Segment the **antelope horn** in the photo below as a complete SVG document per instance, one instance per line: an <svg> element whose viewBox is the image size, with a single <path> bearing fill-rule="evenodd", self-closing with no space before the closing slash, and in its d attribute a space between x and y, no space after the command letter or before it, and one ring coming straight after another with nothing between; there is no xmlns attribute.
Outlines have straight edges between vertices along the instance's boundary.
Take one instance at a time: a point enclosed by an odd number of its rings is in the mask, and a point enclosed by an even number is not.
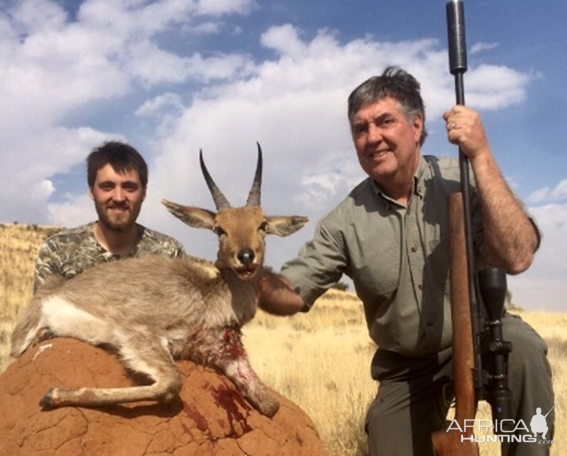
<svg viewBox="0 0 567 456"><path fill-rule="evenodd" d="M223 208L231 207L231 205L215 183L207 169L203 159L202 148L200 151L200 164L202 172L208 187L212 195L217 211Z"/></svg>
<svg viewBox="0 0 567 456"><path fill-rule="evenodd" d="M246 206L261 206L261 194L262 172L262 151L261 147L259 143L257 143L258 151L258 156L256 170L253 183L248 198L246 202Z"/></svg>

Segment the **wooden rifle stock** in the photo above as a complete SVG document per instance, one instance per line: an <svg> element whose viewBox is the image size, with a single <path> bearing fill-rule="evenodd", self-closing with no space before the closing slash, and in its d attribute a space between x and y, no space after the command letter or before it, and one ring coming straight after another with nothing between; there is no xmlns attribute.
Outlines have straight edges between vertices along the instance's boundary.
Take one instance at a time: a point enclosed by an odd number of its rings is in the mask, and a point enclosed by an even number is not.
<svg viewBox="0 0 567 456"><path fill-rule="evenodd" d="M455 425L432 433L433 448L437 456L479 456L478 443L474 441L474 434L472 430L465 428L465 420L475 420L477 405L474 382L474 352L472 331L468 273L465 232L463 200L463 194L459 192L449 196L448 206L449 216L450 274L453 336L453 376L456 406L455 411L455 419L463 433Z"/></svg>

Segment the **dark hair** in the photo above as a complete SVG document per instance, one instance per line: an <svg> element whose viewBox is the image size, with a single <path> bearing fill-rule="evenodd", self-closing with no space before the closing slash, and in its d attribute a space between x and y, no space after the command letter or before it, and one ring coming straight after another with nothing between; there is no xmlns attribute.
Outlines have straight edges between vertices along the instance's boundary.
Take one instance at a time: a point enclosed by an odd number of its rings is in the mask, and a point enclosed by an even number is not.
<svg viewBox="0 0 567 456"><path fill-rule="evenodd" d="M420 92L420 84L413 76L402 69L394 66L388 66L380 76L375 76L370 78L361 84L349 95L348 102L348 117L350 121L359 110L371 104L388 97L396 99L408 118L414 119L417 114L421 115L423 120L423 129L420 140L420 145L423 145L427 134L425 127L425 107Z"/></svg>
<svg viewBox="0 0 567 456"><path fill-rule="evenodd" d="M109 141L92 150L86 159L87 165L87 178L89 187L93 187L96 177L98 171L109 163L116 173L121 173L132 170L136 171L139 176L141 184L144 189L147 187L148 175L148 168L146 162L136 149L127 144L116 141Z"/></svg>

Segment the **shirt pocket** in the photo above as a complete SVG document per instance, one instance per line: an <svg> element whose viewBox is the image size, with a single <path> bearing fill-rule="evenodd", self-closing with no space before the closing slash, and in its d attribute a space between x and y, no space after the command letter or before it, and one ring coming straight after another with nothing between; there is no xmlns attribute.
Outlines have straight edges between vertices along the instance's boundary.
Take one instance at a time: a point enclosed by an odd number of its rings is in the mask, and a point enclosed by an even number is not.
<svg viewBox="0 0 567 456"><path fill-rule="evenodd" d="M400 278L401 256L401 250L399 244L393 243L389 245L383 245L378 248L375 246L366 246L364 250L364 260L355 265L354 270L356 271L353 277L353 281L358 292L365 296L374 298L382 302L392 300L398 290Z"/></svg>

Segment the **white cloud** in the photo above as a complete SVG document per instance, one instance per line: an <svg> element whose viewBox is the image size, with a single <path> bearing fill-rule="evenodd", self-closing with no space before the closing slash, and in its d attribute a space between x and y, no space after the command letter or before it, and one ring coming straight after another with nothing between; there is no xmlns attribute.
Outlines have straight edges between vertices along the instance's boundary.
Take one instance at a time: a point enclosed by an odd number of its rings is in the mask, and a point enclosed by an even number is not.
<svg viewBox="0 0 567 456"><path fill-rule="evenodd" d="M266 47L274 50L283 55L294 56L299 55L305 51L306 47L304 43L298 35L298 30L290 24L285 24L284 26L272 27L261 36L261 44Z"/></svg>
<svg viewBox="0 0 567 456"><path fill-rule="evenodd" d="M477 42L472 45L470 49L470 54L472 55L480 53L486 51L498 48L501 45L498 43L493 43Z"/></svg>
<svg viewBox="0 0 567 456"><path fill-rule="evenodd" d="M146 101L133 114L140 117L158 115L171 111L176 112L183 109L183 105L181 97L175 93L167 92Z"/></svg>
<svg viewBox="0 0 567 456"><path fill-rule="evenodd" d="M204 186L197 164L197 151L203 148L208 166L216 180L233 204L242 204L250 182L255 159L254 142L259 140L265 151L264 205L268 211L286 214L297 213L308 215L314 221L345 196L349 189L362 179L351 143L346 118L346 99L355 81L361 82L391 63L400 65L415 73L422 82L430 119L435 119L454 102L453 81L446 73L446 55L435 40L395 43L380 43L369 40L356 40L342 45L333 33L322 30L310 41L303 39L300 32L290 25L269 28L262 36L261 43L277 51L277 59L257 63L250 77L224 81L208 86L196 94L194 101L178 119L178 124L160 146L161 153L152 179L154 191L177 201L211 207L210 198ZM294 254L299 244L310 235L310 229L305 229L275 252L270 250L272 260L278 263ZM211 244L203 244L201 234L185 229L178 233L192 252L210 257ZM517 77L509 79L513 89L522 93L529 79ZM484 88L475 91L478 99L487 98L485 104L494 103L495 96ZM171 228L166 213L160 216L160 223ZM496 68L494 74L510 72L508 68ZM177 181L184 185L171 185Z"/></svg>
<svg viewBox="0 0 567 456"><path fill-rule="evenodd" d="M69 195L68 199L62 203L49 203L47 206L47 211L49 218L50 224L58 226L68 227L77 226L88 223L96 219L96 213L94 208L94 204L86 192L78 195Z"/></svg>
<svg viewBox="0 0 567 456"><path fill-rule="evenodd" d="M349 150L345 153L330 154L322 158L318 164L310 168L304 168L302 182L301 180L302 191L297 200L309 213L318 218L326 213L341 200L346 197L349 191L363 179L366 177L359 166L354 153Z"/></svg>
<svg viewBox="0 0 567 456"><path fill-rule="evenodd" d="M53 126L50 128L27 130L21 128L17 131L0 132L0 140L2 147L2 167L0 167L0 179L4 184L0 189L0 219L32 223L45 223L50 221L46 208L48 198L59 190L53 182L52 177L57 173L67 173L73 165L83 162L87 152L109 136L89 128L70 129Z"/></svg>
<svg viewBox="0 0 567 456"><path fill-rule="evenodd" d="M197 32L239 31L237 26L222 21L226 14L249 14L257 5L252 1L202 1L118 2L107 0L86 0L72 20L56 3L45 0L38 11L38 0L18 2L18 10L0 14L0 96L4 103L0 116L0 154L2 158L0 197L0 219L73 226L94 219L94 209L85 192L69 195L52 177L82 163L88 151L104 140L119 136L102 130L124 126L137 145L143 140L143 150L151 168L148 198L141 216L141 222L179 237L191 252L212 258L216 244L213 234L189 229L170 216L159 203L160 198L213 208L198 166L198 152L202 147L210 172L235 206L243 203L251 182L256 158L256 140L263 145L265 161L263 203L268 213L309 215L313 222L347 194L362 177L352 146L346 118L346 98L354 86L391 64L402 66L421 80L430 125L435 125L443 112L454 104L453 78L447 72L446 50L434 39L397 42L379 42L367 37L342 43L333 31L321 30L311 39L291 24L268 27L253 46L274 51L269 60L225 48L190 51L187 47L163 46L163 36L174 32L192 40ZM476 108L499 109L524 101L530 76L506 66L479 65L467 71L467 98ZM268 261L276 266L295 254L302 242L312 234L309 226L290 239L269 241ZM89 121L91 117L111 127L97 127ZM546 265L549 261L542 246L541 261ZM48 17L42 25L44 11Z"/></svg>
<svg viewBox="0 0 567 456"><path fill-rule="evenodd" d="M528 197L526 201L531 204L535 204L540 203L546 201L549 197L552 191L553 190L549 187L544 187L542 188L537 190L531 193Z"/></svg>
<svg viewBox="0 0 567 456"><path fill-rule="evenodd" d="M567 179L561 180L554 189L547 186L537 190L528 196L527 202L531 204L536 204L544 202L555 202L567 200Z"/></svg>
<svg viewBox="0 0 567 456"><path fill-rule="evenodd" d="M100 0L87 0L81 4L77 15L79 23L84 24L89 28L106 31L111 35L122 41L128 36L147 37L166 29L174 24L178 24L190 20L197 9L194 1L164 0L152 2Z"/></svg>
<svg viewBox="0 0 567 456"><path fill-rule="evenodd" d="M530 208L538 223L543 234L542 244L537 254L533 265L528 271L521 275L510 279L510 287L513 293L514 302L525 308L530 309L565 311L567 307L565 300L566 291L565 280L567 276L567 222L567 204L548 204L544 206Z"/></svg>
<svg viewBox="0 0 567 456"><path fill-rule="evenodd" d="M200 0L197 2L198 6L197 13L203 15L219 15L231 13L246 15L252 11L256 6L256 0Z"/></svg>
<svg viewBox="0 0 567 456"><path fill-rule="evenodd" d="M44 32L51 30L55 30L61 27L67 19L67 14L63 8L58 4L48 0L29 0L16 3L12 14L14 19L21 24L27 30L33 33Z"/></svg>
<svg viewBox="0 0 567 456"><path fill-rule="evenodd" d="M467 100L478 109L494 110L518 104L524 101L526 97L526 85L531 81L531 76L506 67L493 65L482 64L467 73L466 83L467 85Z"/></svg>
<svg viewBox="0 0 567 456"><path fill-rule="evenodd" d="M164 168L154 171L153 187L170 187L173 175L187 180L183 170L194 169L194 162L188 161L188 153L203 147L211 153L222 153L226 150L243 157L250 156L256 139L261 141L271 158L273 169L287 169L285 180L278 176L274 186L276 193L289 185L298 194L302 189L317 193L322 207L333 201L351 184L353 179L336 170L328 157L342 156L344 161L350 159L351 149L345 113L345 101L354 81L361 81L381 70L386 64L399 64L414 73L422 82L429 118L438 118L448 104L445 100L452 97L452 78L446 74L445 52L435 40L393 43L359 39L341 45L334 33L322 29L311 41L303 39L300 32L289 24L268 29L261 37L261 44L278 51L278 59L256 63L240 54L218 54L206 59L197 54L187 57L164 51L150 39L159 27L169 26L190 9L176 10L176 3L170 3L151 26L145 23L150 11L139 5L126 10L122 4L114 4L112 14L101 12L105 2L89 1L82 5L78 15L82 22L64 24L59 32L46 37L52 40L34 50L35 61L29 57L29 42L45 43L46 36L29 36L11 61L27 56L29 67L41 75L28 85L35 89L34 101L42 79L53 79L46 94L46 105L52 104L51 114L46 114L42 129L54 128L61 117L80 106L87 110L90 100L112 98L136 89L135 78L155 87L191 79L208 83L192 94L194 102L184 111L181 93L169 90L143 102L134 115L142 118L153 112L162 116L164 128L156 128L160 135L151 141L164 152L157 164ZM60 63L66 62L73 73L72 81L81 81L82 87L61 77L45 61L48 47L59 49ZM518 77L509 79L514 90L522 92L528 80ZM336 192L315 191L323 182L332 182ZM47 178L60 163L56 158L51 169L46 169L43 178ZM493 74L503 71L513 76L518 73L505 68L494 68ZM237 161L234 166L245 175L248 168ZM121 29L112 39L104 38L113 29ZM235 169L231 169L225 178L233 177ZM301 197L287 199L289 205ZM485 95L479 90L476 97L481 98ZM118 59L118 50L126 54ZM68 36L75 38L66 45ZM13 117L22 121L24 115ZM139 43L133 38L144 37ZM15 70L19 78L23 71ZM179 166L180 159L186 166Z"/></svg>
<svg viewBox="0 0 567 456"><path fill-rule="evenodd" d="M42 201L47 199L51 195L52 195L55 190L55 188L52 181L48 180L44 180L39 182L30 189L29 196L34 199Z"/></svg>
<svg viewBox="0 0 567 456"><path fill-rule="evenodd" d="M66 126L67 122L75 125L74 117L88 118L103 106L110 113L123 96L144 97L144 91L160 84L179 84L194 79L206 82L213 79L240 77L248 73L248 57L217 54L205 59L197 53L188 57L161 49L158 44L159 33L170 31L173 26L194 22L193 14L246 13L254 3L248 1L236 2L205 2L199 3L171 0L156 2L117 2L105 0L89 0L82 3L74 20L53 0L24 0L0 12L0 96L3 105L0 114L0 148L3 164L0 174L4 184L0 189L0 212L4 218L25 221L32 217L46 217L45 203L50 193L34 191L32 196L23 194L22 189L42 188L39 183L50 180L54 173L65 173L74 165L82 162L87 153L97 142L117 136L89 127ZM39 211L33 207L38 204L42 205Z"/></svg>

